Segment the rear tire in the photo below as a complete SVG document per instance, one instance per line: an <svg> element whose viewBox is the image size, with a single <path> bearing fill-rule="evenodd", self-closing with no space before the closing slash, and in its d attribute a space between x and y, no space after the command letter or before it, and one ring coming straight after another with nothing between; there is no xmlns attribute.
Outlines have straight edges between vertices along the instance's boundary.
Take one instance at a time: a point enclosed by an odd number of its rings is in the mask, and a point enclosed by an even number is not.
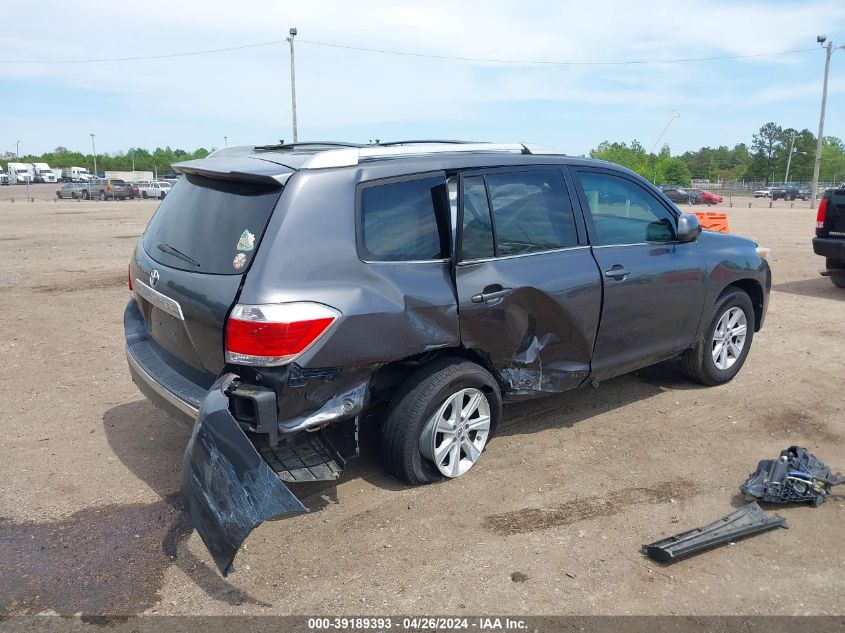
<svg viewBox="0 0 845 633"><path fill-rule="evenodd" d="M406 483L414 485L435 482L445 477L432 460L422 455L431 451L421 447L421 435L430 430L432 421L449 401L466 389L471 393L481 392L489 409L489 425L484 437L480 438L476 432L475 439L482 445L479 454L469 463L469 455L459 448L458 456L464 467L455 476L462 474L476 462L500 421L502 403L499 387L492 375L478 364L457 357L446 357L434 361L411 375L392 397L386 419L382 428L381 453L384 466L387 472ZM436 438L428 434L434 444Z"/></svg>
<svg viewBox="0 0 845 633"><path fill-rule="evenodd" d="M106 195L104 191L100 191L99 196L99 200L104 201L106 200Z"/></svg>
<svg viewBox="0 0 845 633"><path fill-rule="evenodd" d="M836 260L831 258L826 258L826 267L830 272L829 277L831 281L836 287L845 288L845 261Z"/></svg>
<svg viewBox="0 0 845 633"><path fill-rule="evenodd" d="M145 191L141 193L143 199L147 199L148 197L148 195L146 191Z"/></svg>
<svg viewBox="0 0 845 633"><path fill-rule="evenodd" d="M755 317L753 306L750 297L744 291L731 287L718 298L711 312L706 326L697 342L681 356L681 369L688 378L703 385L712 386L728 382L739 372L747 357L753 340Z"/></svg>

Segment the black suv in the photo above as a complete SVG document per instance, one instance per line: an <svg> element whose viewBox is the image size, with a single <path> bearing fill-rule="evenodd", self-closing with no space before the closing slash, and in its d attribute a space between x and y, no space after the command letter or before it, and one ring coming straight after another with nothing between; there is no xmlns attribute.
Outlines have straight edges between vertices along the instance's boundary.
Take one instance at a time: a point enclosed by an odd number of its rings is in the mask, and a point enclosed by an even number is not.
<svg viewBox="0 0 845 633"><path fill-rule="evenodd" d="M795 184L788 184L786 185L778 186L771 188L771 199L773 200L784 199L788 201L792 201L799 199L805 201L809 200L810 192L809 188L801 188Z"/></svg>
<svg viewBox="0 0 845 633"><path fill-rule="evenodd" d="M158 209L136 247L129 266L131 296L125 311L126 354L134 381L153 402L194 425L182 471L182 493L190 518L225 574L245 536L264 519L306 509L282 482L332 480L358 451L358 424L381 419L381 453L386 469L404 482L416 484L461 476L476 463L500 421L503 402L563 392L678 356L688 377L707 386L727 382L739 371L767 311L771 271L750 239L702 230L695 216L682 214L661 191L633 172L609 163L540 152L525 145L427 143L418 141L374 145L304 144L222 149L208 158L175 165L182 176Z"/></svg>
<svg viewBox="0 0 845 633"><path fill-rule="evenodd" d="M694 205L702 203L702 198L700 190L689 189L678 185L660 185L660 189L672 202Z"/></svg>
<svg viewBox="0 0 845 633"><path fill-rule="evenodd" d="M845 187L826 189L821 199L817 214L816 235L812 242L814 251L817 255L825 257L826 268L822 271L822 275L829 277L834 285L841 288L845 288Z"/></svg>

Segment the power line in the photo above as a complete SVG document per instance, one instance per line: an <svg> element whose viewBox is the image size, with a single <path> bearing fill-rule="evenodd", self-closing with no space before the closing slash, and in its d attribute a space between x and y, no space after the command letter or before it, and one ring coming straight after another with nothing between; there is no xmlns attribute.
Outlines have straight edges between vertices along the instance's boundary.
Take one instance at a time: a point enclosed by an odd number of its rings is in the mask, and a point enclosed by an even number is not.
<svg viewBox="0 0 845 633"><path fill-rule="evenodd" d="M655 59L604 61L569 61L518 59L484 58L454 56L370 48L299 39L298 42L319 46L374 53L425 58L445 60L507 64L578 66L654 64L663 63L678 63L755 58L793 54L818 50L814 47L744 55L701 57L670 59Z"/></svg>
<svg viewBox="0 0 845 633"><path fill-rule="evenodd" d="M54 60L0 60L0 63L7 64L81 64L90 63L113 62L142 61L194 56L241 50L245 49L270 46L284 43L285 39L230 47L157 55L109 58L68 59Z"/></svg>
<svg viewBox="0 0 845 633"><path fill-rule="evenodd" d="M697 57L666 59L613 60L607 61L579 61L493 58L469 57L362 47L311 40L297 39L300 43L330 48L389 55L455 61L523 65L574 66L607 66L684 63L757 58L780 56L815 51L816 47L741 55ZM24 59L0 60L0 64L25 64L29 65L48 64L78 64L158 60L221 53L284 44L285 39L220 48L155 55L102 58L38 60Z"/></svg>

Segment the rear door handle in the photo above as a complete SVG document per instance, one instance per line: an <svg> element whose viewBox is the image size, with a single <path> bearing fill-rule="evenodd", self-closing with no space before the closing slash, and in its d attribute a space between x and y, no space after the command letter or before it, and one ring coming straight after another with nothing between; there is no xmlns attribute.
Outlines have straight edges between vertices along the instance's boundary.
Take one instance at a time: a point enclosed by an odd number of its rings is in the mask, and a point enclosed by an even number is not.
<svg viewBox="0 0 845 633"><path fill-rule="evenodd" d="M624 267L616 263L611 269L604 271L604 276L615 280L622 280L631 274L630 269Z"/></svg>
<svg viewBox="0 0 845 633"><path fill-rule="evenodd" d="M476 304L483 303L487 303L498 299L502 299L514 290L511 288L504 288L496 291L481 293L475 295L471 297L471 301Z"/></svg>

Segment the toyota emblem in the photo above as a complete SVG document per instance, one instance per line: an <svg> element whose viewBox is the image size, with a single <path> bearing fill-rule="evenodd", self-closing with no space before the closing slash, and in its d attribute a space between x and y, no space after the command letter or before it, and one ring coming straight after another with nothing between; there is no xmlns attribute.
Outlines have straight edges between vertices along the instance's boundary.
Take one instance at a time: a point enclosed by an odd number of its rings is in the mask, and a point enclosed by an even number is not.
<svg viewBox="0 0 845 633"><path fill-rule="evenodd" d="M155 286L156 286L159 280L159 272L155 269L153 269L150 274L149 279L150 285L154 287Z"/></svg>

